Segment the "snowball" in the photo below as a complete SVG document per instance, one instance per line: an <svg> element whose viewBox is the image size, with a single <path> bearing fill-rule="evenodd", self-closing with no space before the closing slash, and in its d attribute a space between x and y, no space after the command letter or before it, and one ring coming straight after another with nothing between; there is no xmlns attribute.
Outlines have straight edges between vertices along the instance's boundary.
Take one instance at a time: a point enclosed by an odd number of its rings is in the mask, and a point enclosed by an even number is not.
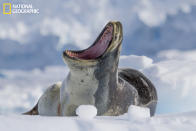
<svg viewBox="0 0 196 131"><path fill-rule="evenodd" d="M149 108L142 107L131 105L130 107L129 105L128 112L128 116L129 120L131 120L136 121L134 120L138 121L136 120L142 120L146 118L149 118L150 116L150 112Z"/></svg>
<svg viewBox="0 0 196 131"><path fill-rule="evenodd" d="M97 115L97 110L95 106L91 105L81 105L76 109L76 113L80 118L87 119L91 119Z"/></svg>

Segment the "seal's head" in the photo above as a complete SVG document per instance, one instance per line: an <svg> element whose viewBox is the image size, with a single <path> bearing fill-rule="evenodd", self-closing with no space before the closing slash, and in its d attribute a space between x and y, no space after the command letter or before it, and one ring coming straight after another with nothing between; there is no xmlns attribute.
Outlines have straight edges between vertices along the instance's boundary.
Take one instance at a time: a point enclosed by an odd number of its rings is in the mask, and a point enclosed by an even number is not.
<svg viewBox="0 0 196 131"><path fill-rule="evenodd" d="M122 37L122 26L120 22L109 22L105 27L93 44L88 48L83 50L78 51L70 50L65 50L63 53L63 58L70 68L77 66L91 66L96 65L101 62L102 62L102 60L109 56L114 52L116 51L118 53L118 57L115 58L118 59L121 47Z"/></svg>
<svg viewBox="0 0 196 131"><path fill-rule="evenodd" d="M108 91L112 88L117 88L118 78L117 71L122 39L123 38L122 27L121 22L109 22L105 27L93 44L88 48L84 50L79 51L67 50L63 52L63 58L70 70L68 77L66 79L66 90L63 87L61 90L62 98L61 102L63 110L65 110L63 113L66 115L70 115L74 114L75 108L79 105L86 104L95 105L98 109L98 115L100 115L107 111L110 101L109 97L115 93ZM69 94L70 100L71 105L65 105L68 103L63 102L65 95L63 94ZM69 91L72 93L69 93L65 91Z"/></svg>

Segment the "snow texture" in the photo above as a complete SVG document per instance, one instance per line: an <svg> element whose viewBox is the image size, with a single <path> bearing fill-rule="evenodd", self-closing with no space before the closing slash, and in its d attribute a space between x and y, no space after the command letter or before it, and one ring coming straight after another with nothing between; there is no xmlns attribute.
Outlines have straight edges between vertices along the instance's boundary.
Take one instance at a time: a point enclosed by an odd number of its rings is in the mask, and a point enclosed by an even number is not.
<svg viewBox="0 0 196 131"><path fill-rule="evenodd" d="M97 114L97 110L95 106L91 105L81 105L76 109L76 113L80 118L85 119L90 119L94 118Z"/></svg>
<svg viewBox="0 0 196 131"><path fill-rule="evenodd" d="M55 83L59 81L63 81L68 71L66 67L60 66L54 66L52 67L47 67L43 70L38 69L34 69L30 71L16 70L0 70L0 74L2 74L2 77L0 77L0 114L9 113L21 113L28 110L37 103L38 99L43 93L46 89L46 88Z"/></svg>
<svg viewBox="0 0 196 131"><path fill-rule="evenodd" d="M129 120L134 121L138 121L145 120L150 117L150 112L149 108L142 107L131 105L130 107L129 105L128 112L128 116Z"/></svg>
<svg viewBox="0 0 196 131"><path fill-rule="evenodd" d="M106 131L110 131L108 130L115 131L160 131L184 131L186 130L191 131L195 131L196 129L196 111L192 112L178 114L168 115L161 115L149 118L150 119L145 119L145 120L142 118L137 121L129 121L129 120L126 114L122 116L110 117L102 117L98 116L93 119L87 120L82 119L79 117L51 117L33 116L11 115L1 115L0 118L0 130L3 131L26 131L28 128L28 131L45 131L43 130L52 131Z"/></svg>

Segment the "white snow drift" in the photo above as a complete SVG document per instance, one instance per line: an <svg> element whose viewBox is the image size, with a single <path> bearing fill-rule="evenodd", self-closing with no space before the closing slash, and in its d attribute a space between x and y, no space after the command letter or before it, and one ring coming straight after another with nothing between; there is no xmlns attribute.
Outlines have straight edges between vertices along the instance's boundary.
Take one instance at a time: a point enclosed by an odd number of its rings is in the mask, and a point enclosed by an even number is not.
<svg viewBox="0 0 196 131"><path fill-rule="evenodd" d="M196 129L196 112L191 112L187 113L171 115L163 115L152 117L148 119L137 119L137 121L130 121L128 118L126 114L122 116L110 117L103 117L98 116L93 119L87 120L82 119L79 117L52 117L30 116L26 116L6 115L0 116L0 130L5 131L27 131L25 130L32 131L46 131L44 130L51 131L186 131L184 130L191 131L195 131ZM140 113L139 111L136 113Z"/></svg>
<svg viewBox="0 0 196 131"><path fill-rule="evenodd" d="M120 66L123 67L132 67L139 70L145 74L152 81L157 89L158 93L158 106L157 113L179 112L190 111L196 109L196 107L194 103L195 100L196 102L196 80L195 82L196 76L196 51L190 51L184 52L175 50L172 50L168 51L159 52L156 62L153 62L153 60L145 56L136 56L132 55L128 56L123 56L121 57Z"/></svg>

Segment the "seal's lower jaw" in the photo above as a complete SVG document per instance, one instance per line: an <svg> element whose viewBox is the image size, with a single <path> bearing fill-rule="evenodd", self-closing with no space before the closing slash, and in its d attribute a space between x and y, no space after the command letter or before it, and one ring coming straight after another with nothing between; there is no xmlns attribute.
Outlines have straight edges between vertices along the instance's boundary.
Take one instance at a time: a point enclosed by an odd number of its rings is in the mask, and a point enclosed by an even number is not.
<svg viewBox="0 0 196 131"><path fill-rule="evenodd" d="M71 50L67 50L63 52L63 57L65 61L69 64L70 61L75 63L89 65L87 64L91 65L95 63L103 57L107 55L115 49L121 44L122 38L122 26L120 22L109 22L105 27L96 40L90 47L84 50L76 51Z"/></svg>

